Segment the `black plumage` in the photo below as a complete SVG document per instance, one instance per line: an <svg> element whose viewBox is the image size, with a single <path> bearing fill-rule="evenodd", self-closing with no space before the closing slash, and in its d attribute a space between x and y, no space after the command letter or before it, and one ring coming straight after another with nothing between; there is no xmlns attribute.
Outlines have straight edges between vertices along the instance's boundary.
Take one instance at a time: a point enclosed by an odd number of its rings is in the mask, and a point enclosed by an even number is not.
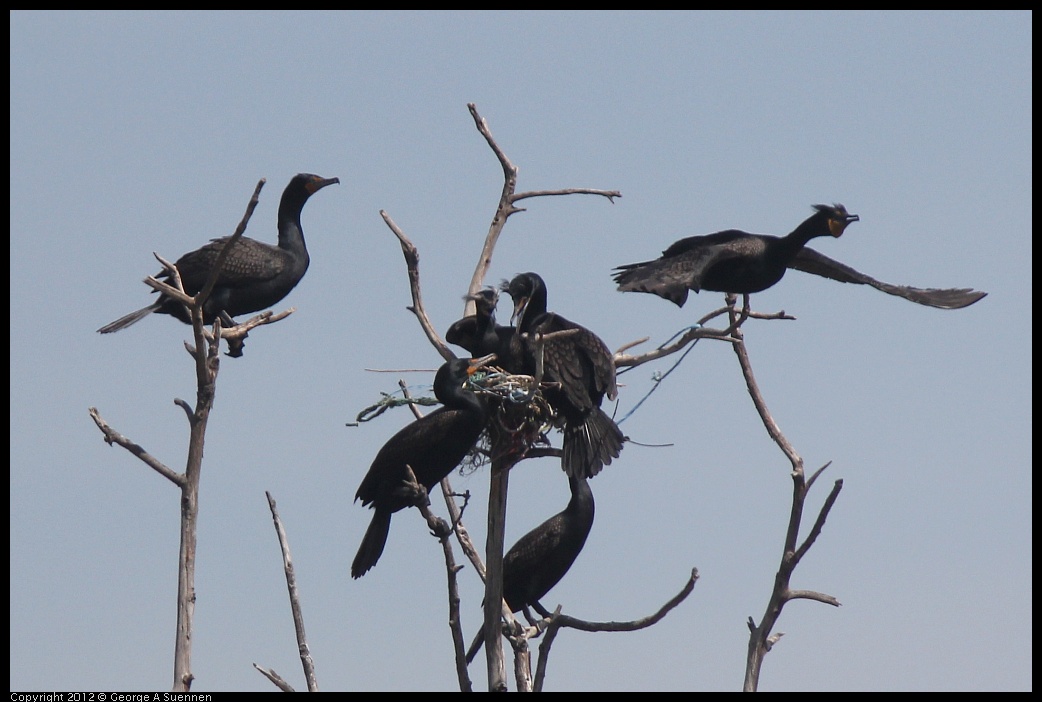
<svg viewBox="0 0 1042 702"><path fill-rule="evenodd" d="M592 490L584 477L568 477L572 497L565 509L522 536L505 554L503 562L503 599L513 613L529 607L536 609L542 617L550 616L549 611L538 601L562 580L582 550L593 525L595 506ZM468 664L480 649L485 636L480 631L467 654Z"/></svg>
<svg viewBox="0 0 1042 702"><path fill-rule="evenodd" d="M593 495L586 478L569 476L571 498L566 508L520 538L505 554L503 564L503 597L513 613L527 607L535 607L546 617L546 611L538 601L564 577L581 551L592 528L595 508Z"/></svg>
<svg viewBox="0 0 1042 702"><path fill-rule="evenodd" d="M213 290L204 305L204 321L209 325L222 311L231 317L263 310L281 301L299 282L310 264L300 220L302 208L311 195L327 185L340 182L338 178L324 178L311 174L299 174L293 177L283 192L278 212L278 245L275 246L246 237L239 237L226 258ZM229 236L212 240L201 248L183 255L175 264L187 295L196 295L205 284ZM190 325L190 315L183 304L161 294L155 302L98 329L99 333L111 333L132 325L152 313L168 314ZM155 276L171 283L169 274L164 271Z"/></svg>
<svg viewBox="0 0 1042 702"><path fill-rule="evenodd" d="M811 239L823 236L840 237L848 225L859 220L858 215L851 214L840 204L832 205L814 205L815 213L786 236L760 235L734 230L684 238L671 245L655 260L618 266L613 274L619 290L654 293L683 307L690 291L707 290L738 294L760 292L779 282L789 267L842 282L869 285L889 294L899 296L919 304L942 308L961 308L974 303L987 294L969 289L923 289L883 283L806 247Z"/></svg>
<svg viewBox="0 0 1042 702"><path fill-rule="evenodd" d="M472 295L468 295L463 299L475 301L475 314L464 317L451 324L445 335L445 341L465 349L474 356L482 356L495 353L497 357L495 364L510 373L523 373L523 350L515 327L498 325L496 321L495 312L500 292L494 288L485 288Z"/></svg>
<svg viewBox="0 0 1042 702"><path fill-rule="evenodd" d="M898 296L919 304L944 309L957 309L969 306L986 296L986 292L977 291L971 288L953 288L949 289L921 288L889 284L873 278L805 246L789 264L790 268L810 273L845 283L866 284L888 294Z"/></svg>
<svg viewBox="0 0 1042 702"><path fill-rule="evenodd" d="M492 359L487 357L478 359L455 359L442 365L435 376L433 393L444 406L405 426L389 439L378 452L356 493L355 500L374 510L373 517L351 566L351 577L359 578L375 565L384 549L393 513L415 504L417 496L405 486L408 478L406 466L411 468L418 483L429 491L451 472L475 445L485 427L487 416L485 404L473 391L464 387L470 375Z"/></svg>
<svg viewBox="0 0 1042 702"><path fill-rule="evenodd" d="M523 334L524 368L520 372L536 375L537 355L541 349L543 364L543 381L550 383L543 390L545 398L558 415L558 421L564 430L562 467L569 476L592 477L620 454L625 438L618 426L600 407L604 396L613 399L617 396L616 377L613 355L601 339L591 331L555 313L547 312L547 290L543 279L537 274L531 272L518 275L505 286L514 303L514 318L519 335ZM537 338L556 332L570 332L547 339Z"/></svg>

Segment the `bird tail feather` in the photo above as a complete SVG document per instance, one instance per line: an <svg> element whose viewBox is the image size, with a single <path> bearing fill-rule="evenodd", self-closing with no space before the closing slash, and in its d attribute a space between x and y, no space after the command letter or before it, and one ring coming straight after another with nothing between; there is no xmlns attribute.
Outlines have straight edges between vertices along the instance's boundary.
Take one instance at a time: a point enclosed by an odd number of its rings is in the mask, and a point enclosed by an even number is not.
<svg viewBox="0 0 1042 702"><path fill-rule="evenodd" d="M96 330L101 334L116 332L132 325L160 308L161 304L158 301L148 306L130 313Z"/></svg>
<svg viewBox="0 0 1042 702"><path fill-rule="evenodd" d="M564 433L562 467L569 476L588 478L595 476L606 465L619 456L626 438L616 423L600 408L594 408L582 425L566 426Z"/></svg>
<svg viewBox="0 0 1042 702"><path fill-rule="evenodd" d="M354 579L360 578L375 565L382 554L389 532L392 512L384 509L376 509L373 517L351 566L351 574Z"/></svg>

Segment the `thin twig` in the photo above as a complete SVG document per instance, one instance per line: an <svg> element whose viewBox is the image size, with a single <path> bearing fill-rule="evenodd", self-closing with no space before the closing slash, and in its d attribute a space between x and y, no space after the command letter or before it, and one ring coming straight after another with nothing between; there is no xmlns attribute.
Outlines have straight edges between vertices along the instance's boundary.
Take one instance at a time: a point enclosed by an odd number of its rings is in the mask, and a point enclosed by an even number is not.
<svg viewBox="0 0 1042 702"><path fill-rule="evenodd" d="M413 303L408 309L416 316L429 340L445 361L451 360L455 356L430 322L422 302L419 272L419 253L415 246L393 220L384 210L380 210L380 214L387 225L399 240L406 263Z"/></svg>
<svg viewBox="0 0 1042 702"><path fill-rule="evenodd" d="M103 419L96 408L90 406L89 414L99 428L103 433L104 440L110 445L114 443L120 445L138 458L154 470L178 486L183 487L185 480L185 476L170 469L139 445L113 429Z"/></svg>
<svg viewBox="0 0 1042 702"><path fill-rule="evenodd" d="M283 562L298 648L309 692L317 692L318 688L314 664L307 641L298 587L296 582L295 573L286 533L278 512L275 501L270 492L264 492L269 505L283 558Z"/></svg>

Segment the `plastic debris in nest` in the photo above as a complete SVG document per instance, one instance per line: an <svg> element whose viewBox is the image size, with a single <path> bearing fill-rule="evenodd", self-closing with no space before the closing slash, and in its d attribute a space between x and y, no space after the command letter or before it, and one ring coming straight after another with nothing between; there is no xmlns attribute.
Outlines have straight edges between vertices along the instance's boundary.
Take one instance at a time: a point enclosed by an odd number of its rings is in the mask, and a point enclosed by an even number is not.
<svg viewBox="0 0 1042 702"><path fill-rule="evenodd" d="M553 426L554 412L537 387L533 376L511 374L495 366L488 366L470 377L467 381L473 391L485 397L490 404L491 420L484 436L486 441L482 455L492 455L493 449L508 455L514 454L523 455L534 445L550 445L544 434Z"/></svg>

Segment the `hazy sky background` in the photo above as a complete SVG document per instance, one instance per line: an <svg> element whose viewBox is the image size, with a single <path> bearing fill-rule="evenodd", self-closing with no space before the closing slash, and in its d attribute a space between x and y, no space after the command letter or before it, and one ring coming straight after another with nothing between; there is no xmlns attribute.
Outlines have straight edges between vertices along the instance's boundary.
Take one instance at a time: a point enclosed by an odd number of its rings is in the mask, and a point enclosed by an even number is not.
<svg viewBox="0 0 1042 702"><path fill-rule="evenodd" d="M304 690L280 555L264 493L273 493L288 532L321 690L456 690L441 551L414 510L397 514L380 564L358 582L347 571L372 513L351 500L374 454L410 416L401 409L355 429L344 426L403 378L423 395L440 360L409 311L408 282L399 244L378 214L384 208L419 248L426 310L442 333L456 317L502 187L502 170L466 110L472 101L520 172L518 190L583 187L621 190L617 202L589 196L530 199L509 221L490 268L489 283L532 269L548 281L550 308L596 331L613 349L646 335L652 348L723 302L719 293L694 294L682 310L652 295L616 293L611 267L654 257L677 238L731 228L784 235L811 214L811 204L840 202L862 218L841 239L815 242L820 251L885 281L928 287L974 287L990 294L974 307L950 312L796 272L752 300L757 311L791 313L797 321L749 321L744 330L757 377L773 416L811 469L833 462L808 502L807 527L836 478L845 485L818 542L796 572L791 585L834 595L842 608L800 600L787 605L777 629L787 633L763 664L761 690L1028 690L1032 688L1031 13L362 12L134 13L13 12L11 31L11 690L168 690L172 682L179 506L177 489L123 449L105 445L87 407L176 470L183 470L188 426L173 398L195 399L194 370L182 346L191 330L168 316L154 316L114 336L94 330L152 299L141 278L159 270L152 251L171 259L234 230L260 177L268 180L246 235L274 242L277 201L292 175L303 170L342 180L314 196L302 213L312 268L278 309L298 308L286 321L252 332L243 359L222 358L202 477L192 691L272 690L251 664L271 667ZM635 444L594 480L597 522L576 565L542 603L587 620L627 620L649 615L680 590L694 565L702 576L692 596L658 626L628 635L561 632L550 659L547 690L740 690L751 617L761 619L777 569L791 497L790 466L760 424L729 345L704 341L622 427ZM567 503L567 483L556 461L526 461L511 476L507 545ZM630 411L672 359L622 375L618 417ZM483 544L488 468L453 481L474 495L465 522ZM482 585L469 565L460 575L467 640L481 624ZM471 666L476 689L485 689L484 661Z"/></svg>

